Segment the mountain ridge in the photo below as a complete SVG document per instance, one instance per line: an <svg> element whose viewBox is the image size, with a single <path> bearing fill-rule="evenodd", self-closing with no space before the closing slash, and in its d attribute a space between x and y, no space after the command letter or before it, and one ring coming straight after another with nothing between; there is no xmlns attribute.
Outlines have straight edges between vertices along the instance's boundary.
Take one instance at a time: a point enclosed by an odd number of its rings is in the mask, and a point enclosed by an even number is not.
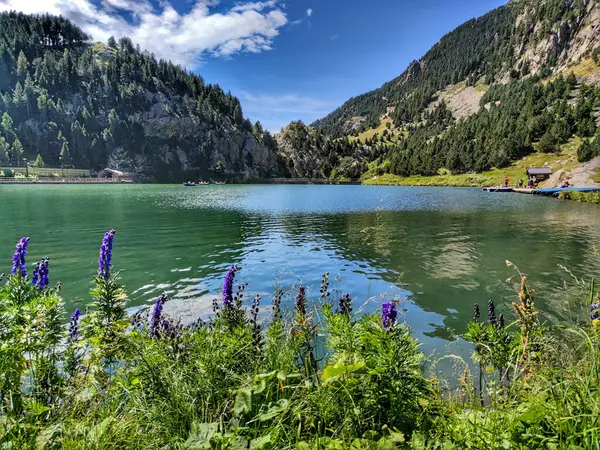
<svg viewBox="0 0 600 450"><path fill-rule="evenodd" d="M483 172L496 167L505 167L529 154L537 152L556 153L570 141L582 142L579 156L582 162L600 154L600 139L594 140L600 113L600 4L597 0L515 0L480 17L469 20L441 38L423 57L410 63L405 71L379 88L352 98L325 117L312 123L304 134L322 135L321 140L339 142L344 138L355 145L345 157L345 167L367 167L362 177L389 174L401 176ZM334 166L331 172L338 177L343 168ZM318 151L309 151L314 155L318 159Z"/></svg>
<svg viewBox="0 0 600 450"><path fill-rule="evenodd" d="M244 117L239 100L216 85L206 84L203 79L169 62L161 60L135 46L129 38L110 39L108 43L92 43L88 36L66 19L49 15L33 16L13 12L0 14L0 115L2 122L0 129L0 160L20 165L25 157L32 161L38 157L48 165L70 165L100 169L107 165L139 174L142 179L164 181L182 180L191 177L226 177L242 180L261 178L282 174L284 170L272 136L258 124L253 125Z"/></svg>
<svg viewBox="0 0 600 450"><path fill-rule="evenodd" d="M587 53L591 53L600 46L600 4L595 0L548 0L544 2L533 0L512 0L505 5L495 9L480 17L469 20L445 35L421 59L412 61L399 76L385 83L381 87L352 98L323 118L314 121L311 125L323 129L326 133L337 137L341 135L331 128L342 118L353 117L365 112L355 104L363 99L378 95L379 99L372 111L367 111L367 120L373 122L389 106L395 107L403 99L398 97L404 93L393 92L394 88L402 87L430 70L431 63L438 64L449 59L448 52L458 53L466 48L469 55L453 67L449 68L440 76L441 80L425 81L437 85L434 91L427 91L428 96L420 103L427 103L434 92L461 81L489 76L492 85L495 80L505 83L509 81L510 71L519 69L523 72L515 76L539 75L554 58L559 64L558 71L566 69L568 64ZM471 35L468 28L477 28L477 34L484 36L474 46L464 45L454 46L457 36ZM573 30L583 32L574 34L572 46L564 43ZM535 66L523 67L535 56ZM504 52L503 60L494 59ZM576 52L568 51L574 46L578 48ZM492 41L501 42L501 46L494 45ZM538 47L547 47L543 52ZM549 22L555 22L549 29ZM597 69L593 75L598 76Z"/></svg>

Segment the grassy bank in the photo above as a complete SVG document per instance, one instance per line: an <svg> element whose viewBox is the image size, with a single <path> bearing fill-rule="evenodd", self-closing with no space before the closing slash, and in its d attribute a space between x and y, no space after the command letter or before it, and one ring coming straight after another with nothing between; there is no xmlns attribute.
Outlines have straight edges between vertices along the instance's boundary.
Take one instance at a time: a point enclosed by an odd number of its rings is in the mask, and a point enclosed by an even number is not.
<svg viewBox="0 0 600 450"><path fill-rule="evenodd" d="M506 168L495 169L475 174L448 174L429 176L419 176L403 177L391 174L378 174L378 169L374 165L362 178L363 184L374 185L421 186L444 186L477 187L497 185L503 184L505 176L509 177L511 185L515 185L519 179L527 180L526 169L532 167L551 167L555 172L559 170L571 171L578 166L577 157L577 150L581 144L581 139L575 138L563 145L558 153L545 153L537 152L516 161Z"/></svg>
<svg viewBox="0 0 600 450"><path fill-rule="evenodd" d="M572 191L570 192L563 192L558 195L560 199L572 200L580 202L600 204L600 192L582 192Z"/></svg>
<svg viewBox="0 0 600 450"><path fill-rule="evenodd" d="M259 310L265 307L258 295L244 308L245 283L236 285L236 267L226 273L220 300L214 302L211 320L185 328L162 312L167 296L161 294L149 312L126 316L127 297L111 264L115 232L110 230L101 245L98 271L84 312L74 311L68 328L63 325L65 313L59 286L50 285L49 260L41 260L29 274L26 259L29 240L24 238L17 244L11 274L0 289L0 444L2 448L71 449L367 449L539 448L554 449L598 448L600 407L600 304L593 284L585 288L568 329L554 328L542 320L535 307L535 299L524 278L515 297L514 314L504 318L489 300L486 314L477 306L462 338L473 344L472 364L459 359L458 388L447 388L454 383L425 374L426 359L407 326L399 321L396 301L385 302L378 313L366 315L352 309L352 300L346 294L336 298L330 294L328 276L323 277L318 298L309 298L304 286L274 293L267 323L259 323ZM287 315L280 308L285 295L293 298L294 310ZM317 339L325 344L325 353L316 346Z"/></svg>

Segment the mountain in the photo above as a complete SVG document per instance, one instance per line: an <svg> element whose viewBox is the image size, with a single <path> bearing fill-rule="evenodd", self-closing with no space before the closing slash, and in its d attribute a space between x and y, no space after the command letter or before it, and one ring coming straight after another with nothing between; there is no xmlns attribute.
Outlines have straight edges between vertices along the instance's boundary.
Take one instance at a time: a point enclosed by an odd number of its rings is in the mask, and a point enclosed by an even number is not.
<svg viewBox="0 0 600 450"><path fill-rule="evenodd" d="M344 157L346 166L365 167L376 174L391 173L405 176L414 174L431 175L443 171L458 173L480 171L503 166L534 151L552 152L576 137L592 140L596 132L600 102L600 8L598 0L513 0L481 17L467 22L445 36L418 61L413 61L403 73L380 88L351 99L326 117L313 123L307 133L321 134L326 142L338 142L342 137L355 145ZM314 160L331 159L325 150L318 156L318 149L313 147ZM287 149L288 159L293 158L294 149ZM587 149L585 159L594 154Z"/></svg>
<svg viewBox="0 0 600 450"><path fill-rule="evenodd" d="M105 44L91 42L88 36L66 19L52 16L32 16L16 13L2 13L0 17L0 115L2 122L0 129L0 163L21 164L24 159L43 161L47 166L70 165L100 169L108 165L124 170L137 172L148 180L181 180L190 177L234 177L238 179L262 178L283 173L274 138L257 123L253 126L243 115L239 100L216 85L206 84L202 79L169 62L160 60L134 46L129 38L123 38L117 42L112 38Z"/></svg>

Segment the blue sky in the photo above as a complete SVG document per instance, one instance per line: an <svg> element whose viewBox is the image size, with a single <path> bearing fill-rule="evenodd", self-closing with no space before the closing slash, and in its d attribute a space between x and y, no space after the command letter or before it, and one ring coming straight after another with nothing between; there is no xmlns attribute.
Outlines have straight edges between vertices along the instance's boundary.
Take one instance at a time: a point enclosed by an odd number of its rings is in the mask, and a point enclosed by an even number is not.
<svg viewBox="0 0 600 450"><path fill-rule="evenodd" d="M201 75L210 83L217 83L240 98L245 113L252 121L259 120L268 130L277 131L290 121L300 119L307 123L324 116L351 97L378 87L401 73L412 60L419 58L446 33L467 20L479 16L507 2L503 0L344 0L159 0L0 0L0 10L17 10L25 12L62 14L74 21L97 40L106 41L109 36L130 36L133 40L159 57L170 59Z"/></svg>

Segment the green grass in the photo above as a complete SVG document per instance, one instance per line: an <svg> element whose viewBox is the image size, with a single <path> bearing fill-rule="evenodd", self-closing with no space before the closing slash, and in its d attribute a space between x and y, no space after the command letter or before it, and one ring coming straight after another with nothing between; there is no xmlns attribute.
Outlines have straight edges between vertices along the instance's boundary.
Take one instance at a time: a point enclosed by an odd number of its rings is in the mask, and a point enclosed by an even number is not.
<svg viewBox="0 0 600 450"><path fill-rule="evenodd" d="M394 130L392 129L394 125L392 119L388 117L384 117L377 128L369 129L361 133L357 136L349 136L349 141L351 142L358 141L364 143L368 140L373 138L376 133L379 137L381 139L385 130L389 131L388 132L388 137L392 142L397 141L402 138L406 137L408 133L406 130ZM386 128L388 123L390 124L390 129ZM391 142L388 143L391 145Z"/></svg>
<svg viewBox="0 0 600 450"><path fill-rule="evenodd" d="M572 72L576 76L580 78L586 78L599 71L600 67L592 58L587 58L574 65L568 68L565 72Z"/></svg>

